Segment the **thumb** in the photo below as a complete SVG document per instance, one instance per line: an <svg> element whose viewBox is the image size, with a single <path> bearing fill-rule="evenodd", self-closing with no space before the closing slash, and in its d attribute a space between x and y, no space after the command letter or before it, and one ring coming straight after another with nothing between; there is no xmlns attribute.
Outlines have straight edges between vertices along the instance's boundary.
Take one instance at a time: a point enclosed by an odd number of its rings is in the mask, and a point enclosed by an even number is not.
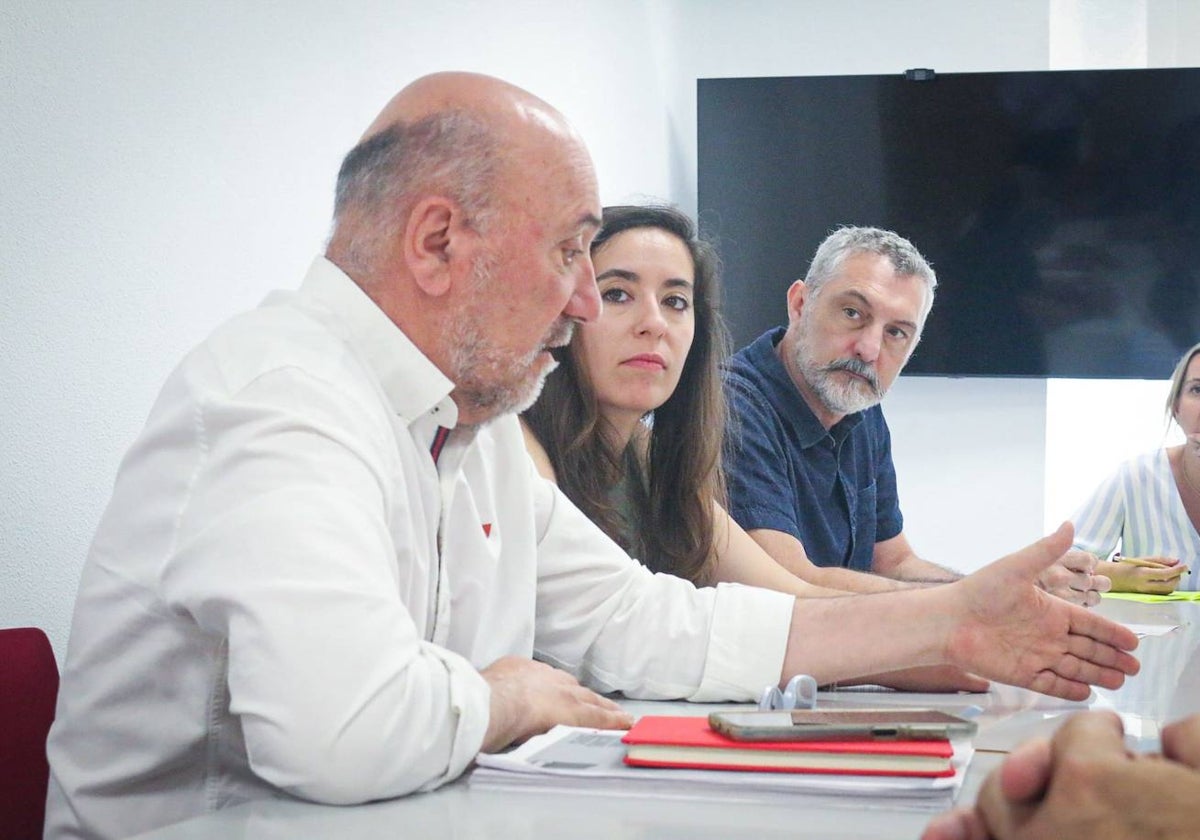
<svg viewBox="0 0 1200 840"><path fill-rule="evenodd" d="M1045 738L1027 741L1017 746L1009 755L1001 766L999 776L1001 789L1006 799L1015 803L1033 803L1044 794L1051 778L1053 766L1050 742Z"/></svg>
<svg viewBox="0 0 1200 840"><path fill-rule="evenodd" d="M1073 525L1068 521L1061 524L1057 530L1026 547L997 561L998 564L1031 582L1043 571L1048 568L1069 550L1073 540L1074 532Z"/></svg>
<svg viewBox="0 0 1200 840"><path fill-rule="evenodd" d="M1193 715L1165 727L1161 733L1164 756L1200 770L1200 715Z"/></svg>

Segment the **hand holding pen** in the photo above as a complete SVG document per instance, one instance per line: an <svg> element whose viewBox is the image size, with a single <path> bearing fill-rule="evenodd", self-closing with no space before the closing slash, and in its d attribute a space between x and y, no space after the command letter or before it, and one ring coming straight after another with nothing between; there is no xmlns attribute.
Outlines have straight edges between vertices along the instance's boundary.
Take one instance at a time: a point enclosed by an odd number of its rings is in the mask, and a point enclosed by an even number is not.
<svg viewBox="0 0 1200 840"><path fill-rule="evenodd" d="M1188 566L1176 558L1160 557L1123 557L1119 553L1112 556L1113 564L1108 572L1113 581L1113 591L1138 592L1150 594L1168 594L1175 591L1183 574L1190 574Z"/></svg>

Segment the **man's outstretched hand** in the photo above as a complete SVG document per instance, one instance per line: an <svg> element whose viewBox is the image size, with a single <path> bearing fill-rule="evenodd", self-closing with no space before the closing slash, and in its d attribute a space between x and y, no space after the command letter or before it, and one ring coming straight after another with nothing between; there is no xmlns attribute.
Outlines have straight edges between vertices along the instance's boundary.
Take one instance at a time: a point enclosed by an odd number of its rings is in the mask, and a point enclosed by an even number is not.
<svg viewBox="0 0 1200 840"><path fill-rule="evenodd" d="M977 675L1071 700L1084 700L1090 693L1090 684L1115 689L1140 668L1137 660L1127 652L1137 647L1137 638L1131 631L1084 608L1048 594L1036 585L1040 575L1062 558L1070 548L1074 529L1066 522L1056 532L946 587L955 590L957 597L951 602L954 622L947 646L947 660Z"/></svg>

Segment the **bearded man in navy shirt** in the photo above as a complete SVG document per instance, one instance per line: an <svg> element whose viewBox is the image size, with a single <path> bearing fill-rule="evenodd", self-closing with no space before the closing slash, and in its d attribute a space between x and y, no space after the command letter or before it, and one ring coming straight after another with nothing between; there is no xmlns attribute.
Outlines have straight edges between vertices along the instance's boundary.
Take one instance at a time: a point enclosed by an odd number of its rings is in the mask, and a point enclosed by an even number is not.
<svg viewBox="0 0 1200 840"><path fill-rule="evenodd" d="M772 329L733 356L727 370L726 385L736 429L727 464L731 515L777 562L804 579L825 586L864 593L956 580L960 575L917 556L904 534L888 427L879 404L917 345L938 284L934 270L909 241L890 231L866 227L843 227L829 235L817 250L805 279L794 282L787 292L788 326ZM1042 587L1077 604L1094 605L1109 581L1094 573L1094 557L1073 550L1041 575Z"/></svg>

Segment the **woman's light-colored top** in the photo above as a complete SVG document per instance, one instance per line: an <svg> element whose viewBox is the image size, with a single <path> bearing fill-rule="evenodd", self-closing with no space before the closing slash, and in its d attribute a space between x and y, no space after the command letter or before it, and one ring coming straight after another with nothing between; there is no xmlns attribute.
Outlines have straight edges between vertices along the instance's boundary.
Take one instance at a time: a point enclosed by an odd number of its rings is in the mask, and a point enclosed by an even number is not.
<svg viewBox="0 0 1200 840"><path fill-rule="evenodd" d="M1177 558L1195 569L1200 558L1200 537L1185 510L1175 482L1165 449L1159 449L1125 462L1101 484L1071 518L1076 530L1075 546L1104 558L1119 547L1125 556L1156 556ZM1196 589L1200 574L1184 575L1178 589Z"/></svg>

